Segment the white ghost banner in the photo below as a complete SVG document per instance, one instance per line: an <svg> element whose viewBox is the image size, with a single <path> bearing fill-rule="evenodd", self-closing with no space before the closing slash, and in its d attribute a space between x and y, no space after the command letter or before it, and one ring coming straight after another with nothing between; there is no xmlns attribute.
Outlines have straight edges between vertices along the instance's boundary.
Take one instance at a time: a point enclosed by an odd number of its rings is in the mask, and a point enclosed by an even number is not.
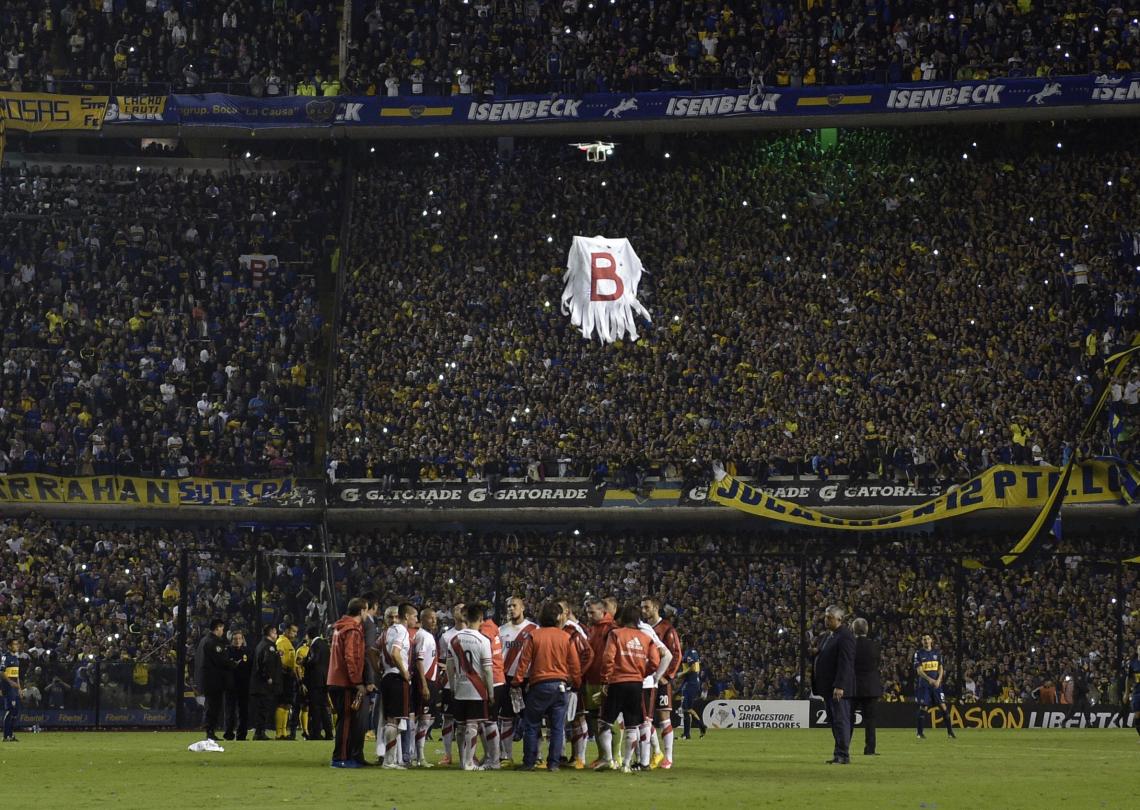
<svg viewBox="0 0 1140 810"><path fill-rule="evenodd" d="M636 297L643 270L641 262L627 239L575 236L568 255L561 309L564 315L569 314L573 325L579 328L585 338L590 339L596 334L602 342L613 342L626 336L636 342L638 334L634 316L639 315L648 321L652 318Z"/></svg>

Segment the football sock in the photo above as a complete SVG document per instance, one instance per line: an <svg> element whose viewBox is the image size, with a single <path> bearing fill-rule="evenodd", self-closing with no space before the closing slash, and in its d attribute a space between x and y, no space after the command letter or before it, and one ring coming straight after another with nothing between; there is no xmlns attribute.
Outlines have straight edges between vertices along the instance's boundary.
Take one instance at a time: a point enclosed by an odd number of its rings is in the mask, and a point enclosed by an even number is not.
<svg viewBox="0 0 1140 810"><path fill-rule="evenodd" d="M411 762L416 746L416 737L417 731L415 719L411 717L404 730L400 732L400 756L399 761L407 764Z"/></svg>
<svg viewBox="0 0 1140 810"><path fill-rule="evenodd" d="M454 726L451 716L444 716L442 723L442 739L445 757L450 758L452 753L453 735Z"/></svg>
<svg viewBox="0 0 1140 810"><path fill-rule="evenodd" d="M626 730L624 745L624 766L628 767L633 765L638 758L639 736L638 727L634 727Z"/></svg>
<svg viewBox="0 0 1140 810"><path fill-rule="evenodd" d="M575 759L580 762L585 762L588 733L588 729L585 716L577 718L574 722L574 728L572 740L572 748Z"/></svg>
<svg viewBox="0 0 1140 810"><path fill-rule="evenodd" d="M385 747L384 760L384 764L397 764L399 752L398 742L399 734L396 724L386 724L384 728L384 743Z"/></svg>
<svg viewBox="0 0 1140 810"><path fill-rule="evenodd" d="M638 727L636 736L639 742L639 760L641 765L645 767L649 766L651 759L651 744L652 730L651 721L645 719Z"/></svg>
<svg viewBox="0 0 1140 810"><path fill-rule="evenodd" d="M430 714L420 715L417 719L417 724L415 744L415 761L424 761L424 748L428 732L431 726L433 718Z"/></svg>
<svg viewBox="0 0 1140 810"><path fill-rule="evenodd" d="M465 768L471 767L474 763L474 758L476 747L476 742L480 734L480 722L476 721L465 723L464 732L464 742L461 748L461 756L462 766Z"/></svg>
<svg viewBox="0 0 1140 810"><path fill-rule="evenodd" d="M287 728L289 713L289 709L282 707L277 707L275 714L276 736L281 739L287 735Z"/></svg>
<svg viewBox="0 0 1140 810"><path fill-rule="evenodd" d="M918 707L916 715L916 726L918 735L923 735L924 715L924 708Z"/></svg>
<svg viewBox="0 0 1140 810"><path fill-rule="evenodd" d="M498 730L494 721L489 721L484 724L485 744L485 754L486 764L494 766L498 764L500 757L500 743Z"/></svg>
<svg viewBox="0 0 1140 810"><path fill-rule="evenodd" d="M599 757L603 762L608 762L613 759L612 748L612 731L610 725L602 721L599 721L598 728L598 740Z"/></svg>
<svg viewBox="0 0 1140 810"><path fill-rule="evenodd" d="M515 724L513 718L506 718L501 721L501 731L500 735L501 739L502 758L507 759L511 759L513 754L513 748Z"/></svg>
<svg viewBox="0 0 1140 810"><path fill-rule="evenodd" d="M665 720L661 729L662 747L665 758L671 762L673 760L674 746L674 733L671 721Z"/></svg>

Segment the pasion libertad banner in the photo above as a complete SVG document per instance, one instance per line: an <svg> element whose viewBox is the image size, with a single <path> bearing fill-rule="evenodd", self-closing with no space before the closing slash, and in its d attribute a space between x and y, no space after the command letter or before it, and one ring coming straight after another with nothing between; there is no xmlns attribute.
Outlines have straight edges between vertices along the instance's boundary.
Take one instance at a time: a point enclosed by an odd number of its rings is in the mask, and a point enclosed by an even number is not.
<svg viewBox="0 0 1140 810"><path fill-rule="evenodd" d="M1014 704L971 703L973 704L950 704L950 722L955 729L1008 729L1123 728L1132 726L1132 714L1123 711L1121 706L1101 704L1092 706L1087 710L1078 710L1071 705L1026 703ZM879 702L875 707L876 726L882 728L914 728L916 704L901 702ZM827 726L827 714L823 700L811 700L811 727ZM941 710L928 710L927 726L935 730L946 729ZM863 726L863 716L857 713L855 726Z"/></svg>

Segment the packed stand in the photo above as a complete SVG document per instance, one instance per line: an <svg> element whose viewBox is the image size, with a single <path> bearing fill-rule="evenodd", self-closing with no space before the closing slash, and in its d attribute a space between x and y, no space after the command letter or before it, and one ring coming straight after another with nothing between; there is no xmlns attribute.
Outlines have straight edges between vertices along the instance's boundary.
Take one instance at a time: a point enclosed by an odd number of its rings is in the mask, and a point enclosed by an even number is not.
<svg viewBox="0 0 1140 810"><path fill-rule="evenodd" d="M679 630L684 648L700 654L704 684L711 695L792 699L807 693L800 679L800 650L809 668L812 648L823 629L819 613L830 603L867 619L882 648L882 677L890 699L911 699L913 684L911 658L924 633L932 634L949 670L947 693L964 701L1072 700L1080 687L1101 704L1120 698L1120 662L1115 660L1116 617L1123 621L1125 652L1130 651L1140 623L1136 573L1128 566L1118 594L1115 567L1094 562L1112 558L1075 539L1063 553L1044 556L1015 571L963 570L936 537L852 548L801 533L781 534L675 532L667 536L591 531L487 534L377 530L332 533L328 548L345 556L327 560L306 556L325 548L315 529L180 529L93 525L10 519L0 526L0 637L23 641L23 679L29 707L90 708L97 675L114 700L132 708L173 705L181 551L189 550L187 661L209 620L220 616L255 645L261 625L324 627L352 593L375 592L383 606L406 601L438 610L445 626L455 603L478 601L501 608L509 596L522 595L530 612L549 598L567 598L577 610L590 595L612 596L622 603L655 594ZM957 606L962 605L962 661L957 661ZM259 613L254 551L260 551L262 592ZM800 588L805 588L807 626L800 626ZM1135 556L1135 537L1124 543ZM981 537L972 547L994 544Z"/></svg>
<svg viewBox="0 0 1140 810"><path fill-rule="evenodd" d="M194 629L220 613L236 618L235 626L251 627L256 618L255 574L250 550L311 542L311 532L275 530L273 537L230 528L222 530L153 528L47 521L32 518L0 521L0 637L21 639L23 702L27 708L93 709L98 687L103 709L169 708L174 705L177 653L177 620L181 596L180 563L183 549L213 549L192 554L187 599L187 622ZM272 603L272 590L267 588L265 620L274 621L287 614L288 602Z"/></svg>
<svg viewBox="0 0 1140 810"><path fill-rule="evenodd" d="M346 283L330 446L336 477L375 477L396 483L435 479L584 476L641 483L648 472L683 479L718 458L739 474L875 474L912 481L961 480L995 463L1060 464L1075 450L1069 444L1093 398L1103 357L1130 344L1136 325L1136 239L1140 221L1128 140L1083 126L1028 129L1028 144L1011 145L998 130L845 133L834 150L820 146L814 134L678 139L649 154L629 143L598 167L561 143L519 142L507 158L485 144L413 145L360 171L354 210L354 251L360 268ZM574 233L627 236L646 268L638 296L652 314L636 344L587 342L558 310L566 252ZM1121 378L1112 408L1124 418L1137 412L1140 375ZM1130 451L1126 420L1078 452Z"/></svg>
<svg viewBox="0 0 1140 810"><path fill-rule="evenodd" d="M275 175L67 166L4 169L0 187L0 331L0 473L41 472L66 475L133 474L177 478L219 475L267 477L306 471L311 464L322 392L323 328L317 283L334 248L339 190L324 172L298 169Z"/></svg>
<svg viewBox="0 0 1140 810"><path fill-rule="evenodd" d="M614 0L457 0L415 4L394 0L363 0L355 5L347 82L355 91L376 94L470 94L636 92L651 90L785 87L985 79L1004 76L1053 76L1131 72L1140 62L1140 26L1134 14L1105 1L1079 8L1059 0L1011 3L944 0L933 2L871 0L856 10L833 0L804 4L789 2L618 2Z"/></svg>
<svg viewBox="0 0 1140 810"><path fill-rule="evenodd" d="M117 93L146 92L154 93L219 91L251 96L334 95L340 93L338 49L342 17L340 3L323 0L278 0L272 3L231 0L106 0L44 4L15 0L0 7L0 89L58 92L107 91L109 83Z"/></svg>

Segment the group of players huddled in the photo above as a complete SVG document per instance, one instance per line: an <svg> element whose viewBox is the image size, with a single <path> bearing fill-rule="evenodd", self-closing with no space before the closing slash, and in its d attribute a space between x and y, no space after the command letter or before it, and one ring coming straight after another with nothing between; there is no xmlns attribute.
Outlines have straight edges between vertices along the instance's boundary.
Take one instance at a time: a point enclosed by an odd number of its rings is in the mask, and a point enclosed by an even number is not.
<svg viewBox="0 0 1140 810"><path fill-rule="evenodd" d="M429 767L423 748L437 716L441 716L443 755L439 765L457 765L464 770L492 770L515 766L513 743L523 741L522 769L557 771L563 764L576 769L618 769L624 772L674 766L673 686L684 662L686 673L699 671L694 652L683 657L679 635L653 596L619 607L615 598L589 598L585 626L578 621L568 600L549 600L540 606L536 621L527 618L525 601L515 595L507 601L507 623L496 625L484 604L457 604L450 609L454 624L437 637L438 617L434 610L406 603L388 608L380 621L377 598L367 595L352 599L333 632L327 682L337 720L332 767L357 768L377 764L386 768ZM367 762L364 755L365 733L376 728L378 763ZM550 741L544 763L538 750L544 721ZM587 765L587 742L592 731L599 755ZM624 747L614 752L614 732L623 735ZM568 737L571 751L562 757Z"/></svg>

